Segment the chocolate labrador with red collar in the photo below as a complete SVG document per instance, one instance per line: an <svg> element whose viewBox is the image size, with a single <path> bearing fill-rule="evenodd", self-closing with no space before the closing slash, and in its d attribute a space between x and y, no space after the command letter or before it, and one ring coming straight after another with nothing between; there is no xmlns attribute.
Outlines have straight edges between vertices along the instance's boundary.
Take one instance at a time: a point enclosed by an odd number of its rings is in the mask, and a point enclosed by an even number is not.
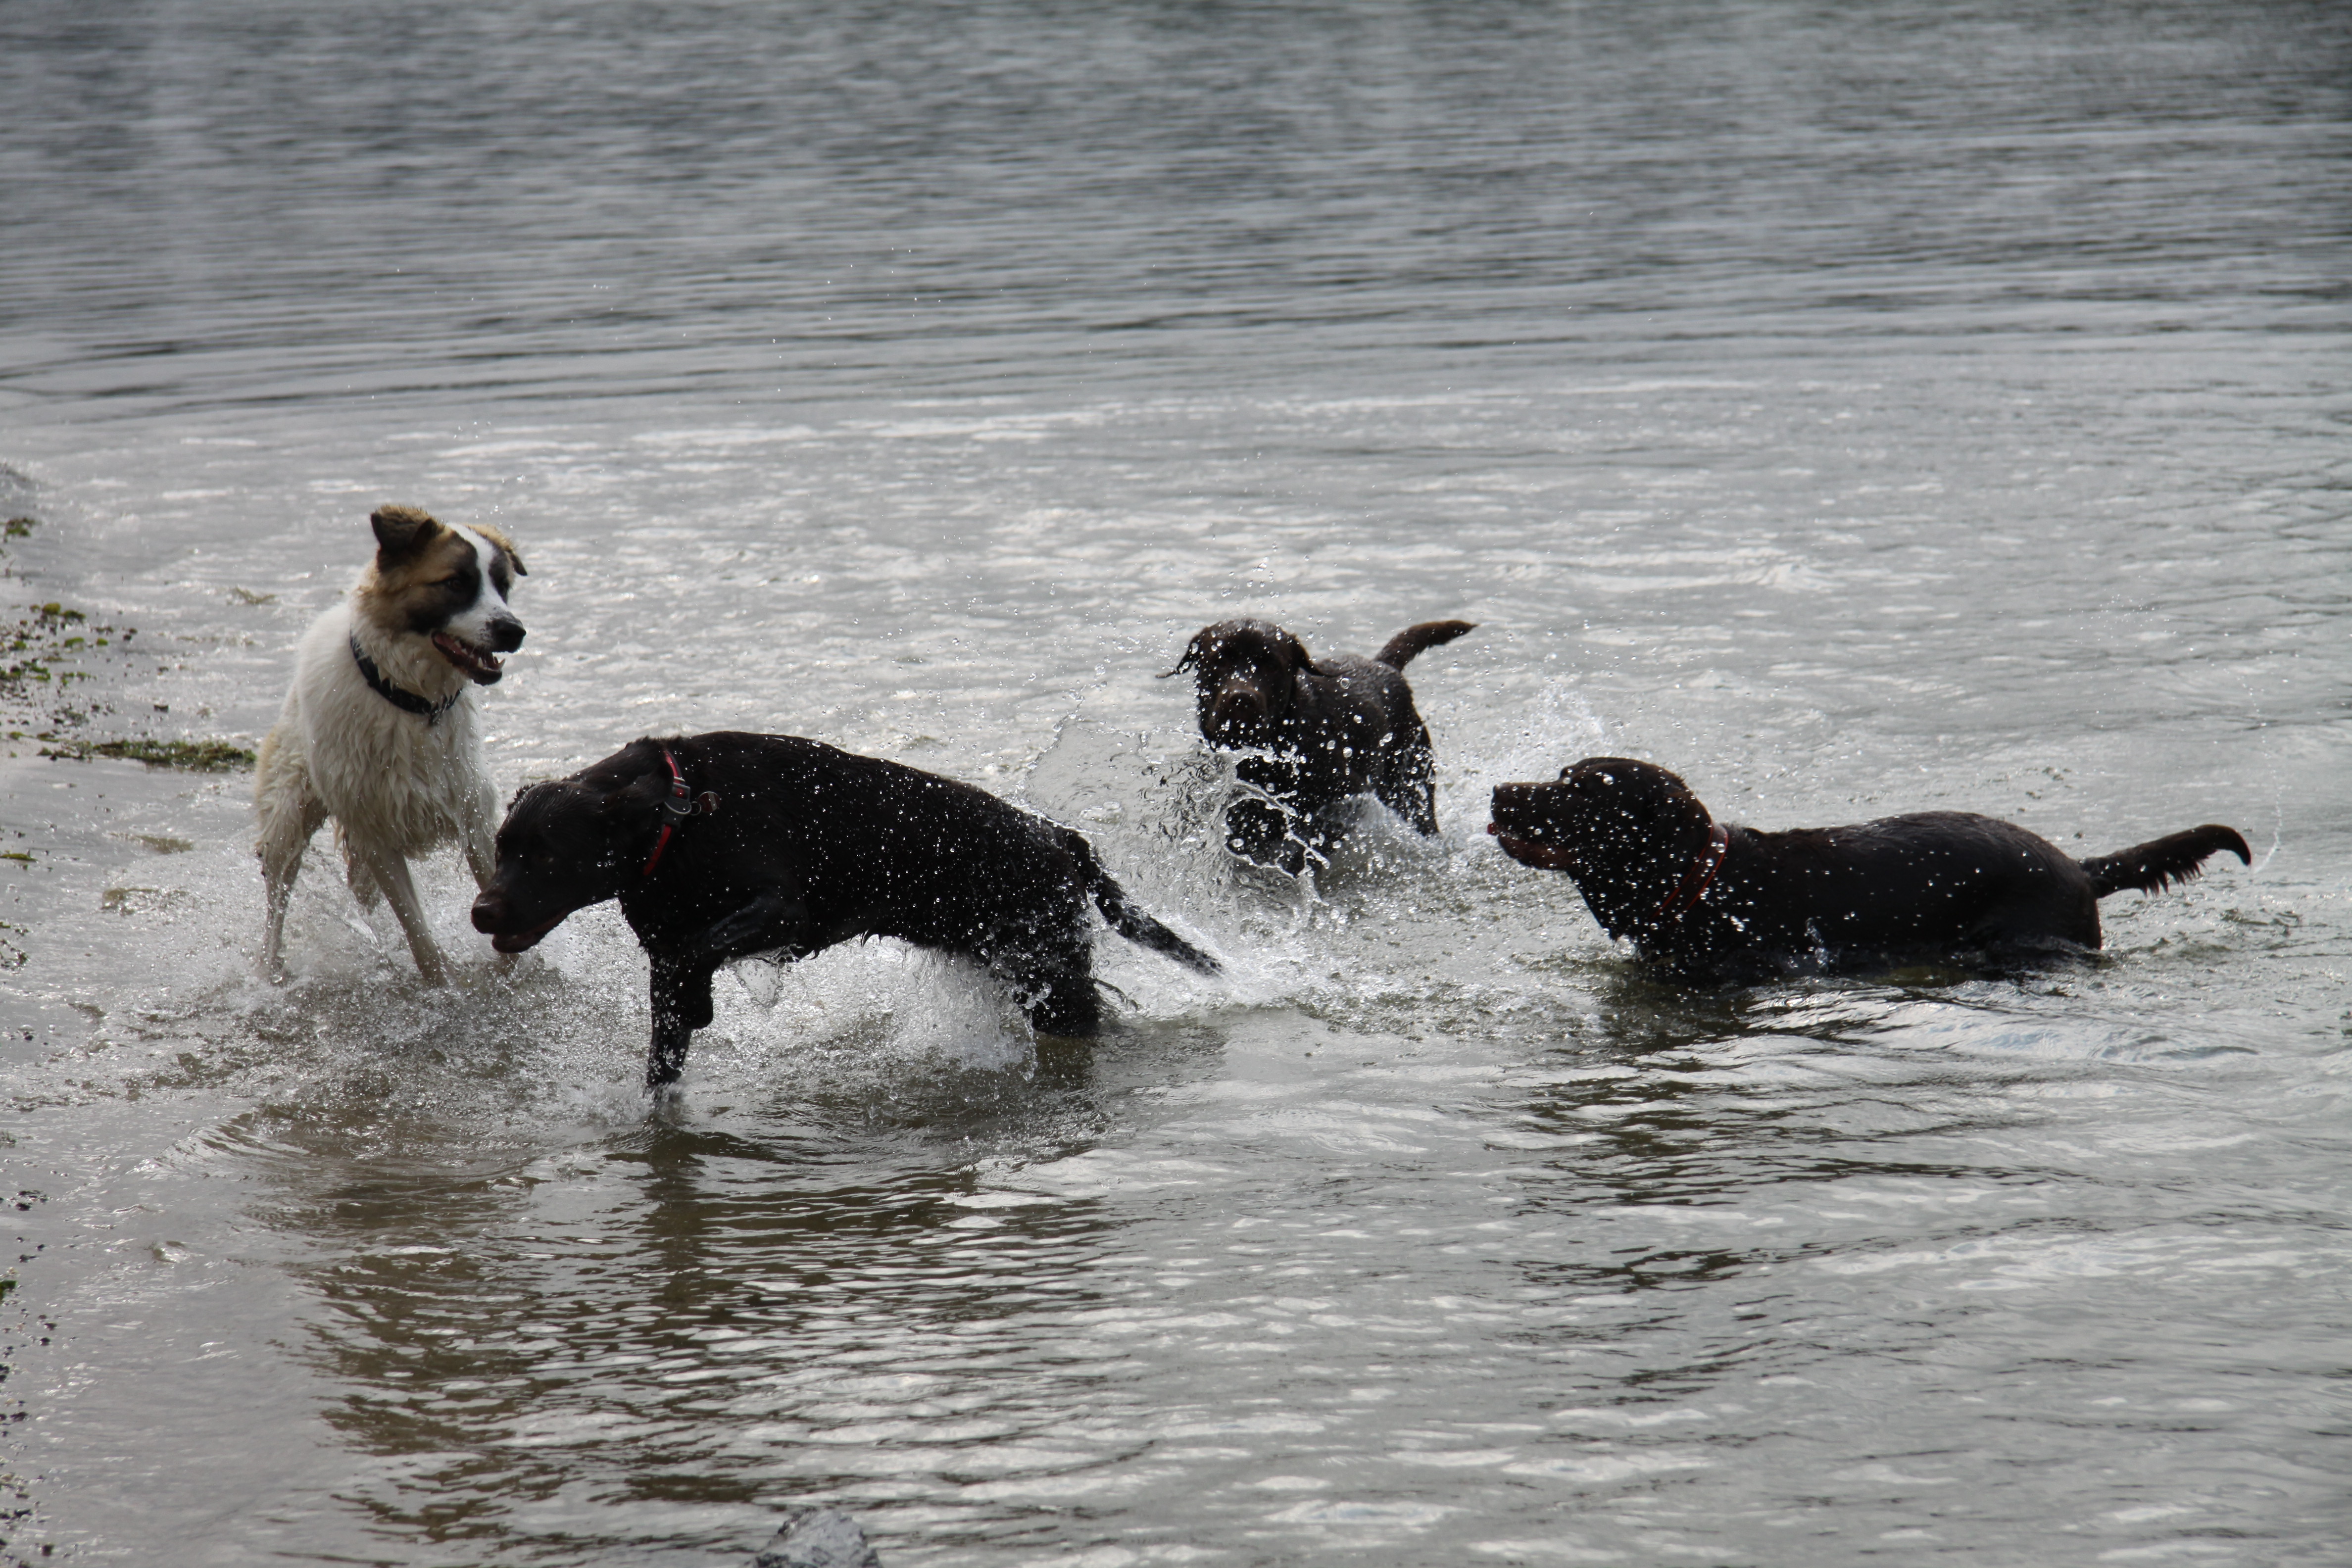
<svg viewBox="0 0 2352 1568"><path fill-rule="evenodd" d="M1646 762L1591 757L1564 769L1559 781L1496 785L1490 829L1508 855L1527 865L1568 873L1600 925L1669 980L1736 984L1797 972L1863 969L1968 953L2011 959L2100 947L2099 900L2127 888L2150 892L2198 877L2204 859L2224 849L2251 864L2247 843L2233 828L2207 824L2107 856L2078 861L2023 827L1973 814L1933 811L1838 827L1769 832L1719 824L1679 776Z"/></svg>
<svg viewBox="0 0 2352 1568"><path fill-rule="evenodd" d="M1244 858L1297 876L1310 855L1323 858L1345 833L1346 820L1337 808L1369 793L1424 836L1436 834L1432 742L1402 670L1414 656L1475 629L1464 621L1423 622L1398 633L1376 656L1330 655L1312 658L1296 635L1265 621L1244 619L1216 623L1196 633L1169 676L1195 672L1197 721L1203 739L1218 749L1247 752L1235 773L1258 794L1235 802L1227 812L1228 848Z"/></svg>
<svg viewBox="0 0 2352 1568"><path fill-rule="evenodd" d="M712 1020L712 974L730 961L758 956L802 957L857 936L885 936L975 959L1008 984L1039 1034L1089 1037L1101 1032L1101 999L1091 972L1090 899L1119 935L1211 976L1220 964L1130 902L1083 837L961 783L794 736L717 732L663 740L641 739L568 779L529 786L516 795L496 837L497 868L471 915L500 953L530 949L573 910L614 898L651 960L653 1035L646 1082L655 1089L678 1078L694 1031Z"/></svg>

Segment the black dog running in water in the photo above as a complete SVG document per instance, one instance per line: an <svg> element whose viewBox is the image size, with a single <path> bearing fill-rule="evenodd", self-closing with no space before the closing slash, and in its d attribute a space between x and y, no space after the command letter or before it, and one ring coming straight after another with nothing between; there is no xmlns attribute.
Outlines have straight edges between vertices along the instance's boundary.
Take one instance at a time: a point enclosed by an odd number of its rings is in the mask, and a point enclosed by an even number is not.
<svg viewBox="0 0 2352 1568"><path fill-rule="evenodd" d="M1323 858L1345 833L1345 819L1332 808L1369 793L1423 835L1436 834L1432 742L1402 671L1412 657L1475 629L1464 621L1426 622L1402 630L1371 659L1346 654L1312 659L1297 636L1267 622L1246 619L1216 623L1195 634L1169 677L1193 670L1200 732L1213 748L1253 752L1237 764L1237 775L1265 796L1237 800L1227 812L1228 847L1244 858L1297 876L1310 854Z"/></svg>
<svg viewBox="0 0 2352 1568"><path fill-rule="evenodd" d="M1668 979L1710 984L1738 983L1808 970L1853 969L1968 952L2015 956L2099 948L2103 940L2096 901L2126 888L2150 892L2195 878L2207 857L2225 849L2252 863L2244 838L2230 826L2206 825L2080 863L2026 828L1973 814L1932 811L1845 826L1772 832L1719 825L1680 777L1654 764L1623 758L1590 758L1564 769L1558 782L1500 784L1494 790L1491 831L1512 858L1530 866L1566 872L1576 883L1594 918L1612 938L1632 940L1640 957Z"/></svg>
<svg viewBox="0 0 2352 1568"><path fill-rule="evenodd" d="M678 1078L693 1031L710 1023L712 974L729 961L755 956L802 957L856 936L881 935L976 959L1006 982L1040 1034L1089 1037L1101 1032L1101 1003L1091 968L1089 897L1119 934L1207 975L1220 965L1128 900L1083 837L966 784L797 737L719 732L665 740L641 739L568 779L520 791L497 835L497 870L473 908L473 922L502 953L528 950L572 911L614 897L651 961L653 1036L646 1082L656 1089Z"/></svg>

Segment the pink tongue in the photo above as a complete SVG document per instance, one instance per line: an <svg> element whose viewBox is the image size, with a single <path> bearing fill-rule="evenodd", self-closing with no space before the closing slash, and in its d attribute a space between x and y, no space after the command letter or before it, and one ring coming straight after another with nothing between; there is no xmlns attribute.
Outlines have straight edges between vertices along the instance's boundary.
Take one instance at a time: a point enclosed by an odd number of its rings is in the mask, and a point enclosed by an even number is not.
<svg viewBox="0 0 2352 1568"><path fill-rule="evenodd" d="M464 666L497 670L502 668L500 659L495 655L478 652L451 635L444 633L436 635L434 641L453 661Z"/></svg>

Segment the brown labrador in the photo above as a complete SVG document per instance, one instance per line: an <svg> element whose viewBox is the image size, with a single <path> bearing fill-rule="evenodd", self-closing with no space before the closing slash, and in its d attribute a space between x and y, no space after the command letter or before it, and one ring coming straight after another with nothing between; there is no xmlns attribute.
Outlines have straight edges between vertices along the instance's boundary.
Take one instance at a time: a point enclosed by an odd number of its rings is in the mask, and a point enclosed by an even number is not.
<svg viewBox="0 0 2352 1568"><path fill-rule="evenodd" d="M1475 627L1465 621L1426 622L1402 630L1372 658L1340 654L1311 658L1299 638L1269 622L1244 619L1215 623L1196 634L1168 677L1193 671L1200 733L1214 748L1250 752L1237 763L1237 775L1257 794L1235 802L1227 814L1228 846L1237 856L1297 876L1310 855L1323 859L1345 832L1344 803L1369 793L1424 836L1435 834L1433 744L1402 670L1417 653L1454 640Z"/></svg>
<svg viewBox="0 0 2352 1568"><path fill-rule="evenodd" d="M1835 827L1769 832L1719 824L1680 777L1650 763L1605 756L1574 763L1554 782L1496 785L1489 830L1515 860L1570 876L1599 924L1613 938L1631 941L1642 960L1668 978L1696 983L1740 983L1796 972L1864 969L1948 956L2011 957L2097 949L2103 943L2097 900L2129 888L2152 892L2198 876L2204 859L2224 849L2251 864L2247 843L2233 828L2207 824L2107 856L2077 861L2026 828L1974 814L1933 811Z"/></svg>

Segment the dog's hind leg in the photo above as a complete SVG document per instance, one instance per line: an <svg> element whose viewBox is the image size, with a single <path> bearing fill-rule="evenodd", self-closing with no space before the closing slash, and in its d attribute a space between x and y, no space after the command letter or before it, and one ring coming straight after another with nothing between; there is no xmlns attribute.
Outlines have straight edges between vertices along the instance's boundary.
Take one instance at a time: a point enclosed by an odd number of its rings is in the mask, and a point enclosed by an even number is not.
<svg viewBox="0 0 2352 1568"><path fill-rule="evenodd" d="M431 929L415 889L405 857L397 853L353 844L349 848L354 871L364 871L389 901L407 940L421 975L427 984L437 986L447 983L447 965L433 938ZM360 891L354 876L354 892Z"/></svg>
<svg viewBox="0 0 2352 1568"><path fill-rule="evenodd" d="M1008 984L1037 1035L1092 1039L1102 1031L1102 1001L1092 970L1091 938L1082 928L1065 932L1031 931L1017 947L991 955L989 967ZM1082 904L1074 913L1073 927L1084 919Z"/></svg>
<svg viewBox="0 0 2352 1568"><path fill-rule="evenodd" d="M1075 880L1052 897L1045 907L1034 909L971 946L956 948L979 960L1010 992L1039 1036L1091 1038L1101 1032L1101 997L1092 972L1093 941L1085 885ZM1090 846L1081 865L1081 876L1092 858Z"/></svg>
<svg viewBox="0 0 2352 1568"><path fill-rule="evenodd" d="M256 799L260 824L257 850L264 871L266 912L262 963L263 973L274 984L286 979L281 952L284 922L290 897L310 839L328 818L326 809L310 791L306 769L277 746L265 742Z"/></svg>
<svg viewBox="0 0 2352 1568"><path fill-rule="evenodd" d="M1018 988L1024 1011L1037 1035L1090 1039L1102 1033L1101 1000L1096 983L1088 971L1033 976Z"/></svg>

